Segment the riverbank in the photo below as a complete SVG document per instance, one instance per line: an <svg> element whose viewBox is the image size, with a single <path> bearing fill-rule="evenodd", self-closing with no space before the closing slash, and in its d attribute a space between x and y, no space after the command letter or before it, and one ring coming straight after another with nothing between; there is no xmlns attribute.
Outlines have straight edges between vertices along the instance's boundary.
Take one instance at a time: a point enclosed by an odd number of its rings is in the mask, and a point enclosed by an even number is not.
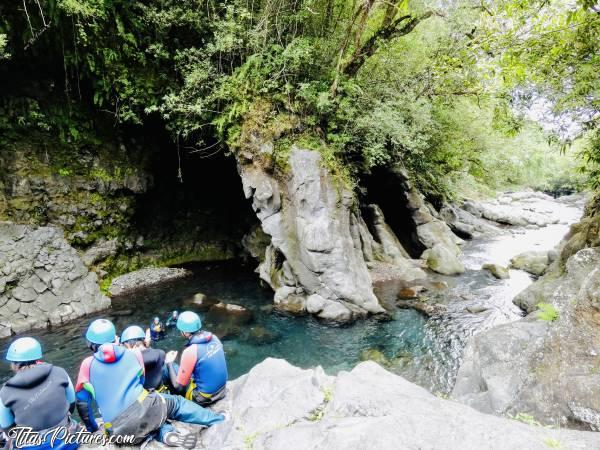
<svg viewBox="0 0 600 450"><path fill-rule="evenodd" d="M328 449L447 449L474 450L489 449L508 450L562 448L573 450L598 448L600 444L600 433L550 429L480 413L469 407L438 397L371 362L361 363L349 372L341 372L335 377L327 376L321 368L302 370L282 360L268 358L256 366L247 374L229 383L227 398L216 404L212 409L229 412L230 420L201 432L198 448L210 450L227 449L279 450ZM160 443L153 442L145 448L165 448ZM185 425L182 430L197 432Z"/></svg>

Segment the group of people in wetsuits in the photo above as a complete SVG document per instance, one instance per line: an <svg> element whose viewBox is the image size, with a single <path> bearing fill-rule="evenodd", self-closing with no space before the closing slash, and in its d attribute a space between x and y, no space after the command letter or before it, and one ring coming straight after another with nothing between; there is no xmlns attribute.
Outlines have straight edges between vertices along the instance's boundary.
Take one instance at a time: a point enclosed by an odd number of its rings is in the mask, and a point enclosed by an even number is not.
<svg viewBox="0 0 600 450"><path fill-rule="evenodd" d="M59 439L51 443L52 430L64 426L73 433L84 428L91 433L101 430L109 436L129 436L135 445L154 439L173 447L195 448L197 434L178 432L170 422L174 420L208 427L226 420L226 415L213 412L207 406L223 398L226 392L227 366L222 344L214 334L202 330L201 318L191 310L177 314L175 325L186 342L179 365L175 363L177 352L152 348L146 332L139 326L128 326L118 338L113 322L105 319L93 320L85 332L86 343L91 353L81 364L75 386L65 370L44 361L40 343L35 338L27 337L16 339L9 347L6 357L14 374L0 390L0 429L3 433L6 447L11 448L11 430L15 427L29 427L44 439L28 448L74 450L80 445ZM94 415L94 403L101 414L102 428ZM84 425L71 418L76 408Z"/></svg>

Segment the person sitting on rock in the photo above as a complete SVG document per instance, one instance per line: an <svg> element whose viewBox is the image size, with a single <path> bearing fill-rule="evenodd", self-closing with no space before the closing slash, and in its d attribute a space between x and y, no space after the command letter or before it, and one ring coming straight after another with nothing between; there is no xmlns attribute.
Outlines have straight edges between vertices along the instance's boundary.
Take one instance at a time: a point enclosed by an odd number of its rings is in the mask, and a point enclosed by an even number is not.
<svg viewBox="0 0 600 450"><path fill-rule="evenodd" d="M152 341L157 341L163 339L165 336L165 328L164 324L160 321L159 317L154 317L153 321L152 322L149 327Z"/></svg>
<svg viewBox="0 0 600 450"><path fill-rule="evenodd" d="M179 316L178 310L177 312L176 310L172 312L171 316L167 319L166 323L166 327L170 328L171 327L175 327Z"/></svg>
<svg viewBox="0 0 600 450"><path fill-rule="evenodd" d="M155 349L150 346L150 342L142 328L134 325L126 328L121 335L120 343L130 350L137 349L141 352L144 361L145 377L143 387L149 391L168 392L167 388L163 382L163 377L167 372L164 364L165 358L165 352L161 349Z"/></svg>
<svg viewBox="0 0 600 450"><path fill-rule="evenodd" d="M143 387L145 374L143 357L137 349L129 350L115 343L116 339L115 327L109 320L97 319L89 325L85 336L93 355L85 359L81 365L75 389L77 398L77 409L88 430L94 433L99 427L93 414L92 403L95 402L102 416L106 433L116 436L134 436L134 445L155 438L166 445L194 448L198 437L193 433L183 435L167 422L168 419L206 426L210 426L223 421L225 417L215 413L179 396L149 392Z"/></svg>
<svg viewBox="0 0 600 450"><path fill-rule="evenodd" d="M216 336L209 332L201 331L202 324L200 318L195 312L185 311L180 314L177 323L177 328L187 341L185 350L183 350L179 368L173 363L178 353L173 351L167 353L165 362L168 370L170 381L175 391L203 406L209 405L225 397L228 374L226 361L222 343Z"/></svg>
<svg viewBox="0 0 600 450"><path fill-rule="evenodd" d="M51 438L57 428L64 428L71 433L75 433L80 429L80 425L70 418L75 406L75 392L70 378L64 369L42 361L42 348L38 341L30 337L16 339L10 346L5 359L10 362L14 376L7 381L0 391L0 430L9 435L9 429L14 426L23 427L30 427L32 431L36 432L42 441L26 448L31 449L45 449L74 450L80 446L76 443L66 443L63 436L57 434L58 439L52 443ZM20 449L24 443L14 442ZM7 448L11 448L10 439Z"/></svg>

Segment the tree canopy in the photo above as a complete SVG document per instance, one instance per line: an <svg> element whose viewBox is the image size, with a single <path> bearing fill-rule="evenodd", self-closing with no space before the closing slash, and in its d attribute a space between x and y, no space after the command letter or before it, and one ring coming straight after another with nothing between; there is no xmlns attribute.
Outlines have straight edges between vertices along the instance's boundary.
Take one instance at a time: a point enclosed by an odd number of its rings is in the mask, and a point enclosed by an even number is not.
<svg viewBox="0 0 600 450"><path fill-rule="evenodd" d="M355 0L151 0L136 2L118 0L27 0L0 4L0 72L5 118L0 121L0 129L38 127L72 140L82 139L82 128L93 126L81 118L90 112L111 118L117 127L132 124L139 126L158 118L176 142L204 157L215 151L235 151L248 121L279 125L281 144L275 147L284 160L287 140L299 140L322 151L331 167L349 183L378 166L404 166L426 194L440 199L455 195L467 184L495 187L523 184L549 188L550 183L581 184L566 146L575 141L592 181L600 179L600 156L598 122L598 77L599 15L593 1ZM551 113L542 119L551 127L542 128L526 110L544 104Z"/></svg>

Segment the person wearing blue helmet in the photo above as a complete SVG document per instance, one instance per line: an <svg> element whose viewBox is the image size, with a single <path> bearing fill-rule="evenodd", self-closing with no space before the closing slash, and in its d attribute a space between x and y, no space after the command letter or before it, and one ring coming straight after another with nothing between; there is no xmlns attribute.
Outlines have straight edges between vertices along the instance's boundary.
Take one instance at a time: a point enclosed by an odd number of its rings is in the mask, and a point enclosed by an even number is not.
<svg viewBox="0 0 600 450"><path fill-rule="evenodd" d="M163 383L163 377L165 356L165 352L161 349L150 348L147 338L145 333L141 327L134 325L128 327L122 332L120 341L122 345L129 349L138 349L141 353L144 361L145 375L144 388L150 391L154 390L162 392L166 390Z"/></svg>
<svg viewBox="0 0 600 450"><path fill-rule="evenodd" d="M189 399L203 406L209 405L225 397L228 374L224 350L221 342L216 336L209 332L201 330L202 324L199 316L190 310L180 313L176 326L187 341L185 350L183 350L179 368L174 363L178 352L168 352L166 358L166 363L169 373L169 378L174 389Z"/></svg>
<svg viewBox="0 0 600 450"><path fill-rule="evenodd" d="M62 450L74 450L80 446L76 443L66 443L63 437L51 444L51 436L55 429L64 427L73 434L79 429L79 425L70 418L75 406L75 392L70 378L64 369L42 361L42 349L40 344L36 339L29 337L24 337L16 340L10 345L5 359L10 362L14 375L4 385L0 391L0 431L4 431L8 435L8 430L14 426L23 427L29 427L38 434L42 444L38 442L26 448L39 450L52 448Z"/></svg>
<svg viewBox="0 0 600 450"><path fill-rule="evenodd" d="M144 388L145 370L143 358L138 349L127 350L124 346L117 345L115 327L111 322L105 319L97 319L90 324L86 333L89 348L95 353L91 356L85 359L81 365L75 389L77 397L77 409L88 430L94 433L99 427L93 414L92 403L96 403L101 412L106 434L118 436L134 436L134 444L139 444L149 439L156 438L165 445L194 448L198 437L192 433L185 435L180 433L171 425L167 423L168 419L207 426L211 426L224 420L224 416L216 414L180 397L150 392Z"/></svg>

